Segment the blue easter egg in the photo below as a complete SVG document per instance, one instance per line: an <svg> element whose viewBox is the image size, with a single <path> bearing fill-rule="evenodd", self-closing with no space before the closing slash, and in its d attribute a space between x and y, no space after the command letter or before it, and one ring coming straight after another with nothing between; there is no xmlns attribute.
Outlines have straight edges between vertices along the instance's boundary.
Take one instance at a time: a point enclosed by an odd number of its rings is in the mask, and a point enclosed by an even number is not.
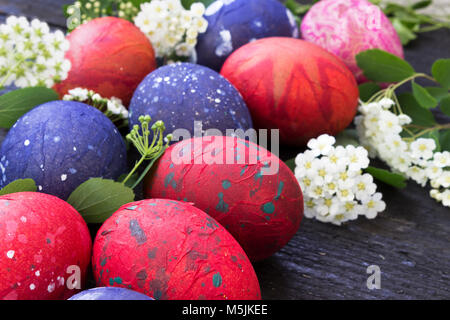
<svg viewBox="0 0 450 320"><path fill-rule="evenodd" d="M225 61L230 54L242 46L257 39L271 37L299 37L299 28L292 13L282 4L276 0L219 0L212 3L207 9L205 13L205 17L208 22L208 28L206 32L200 35L196 46L197 60L199 64L207 66L215 70L219 71Z"/></svg>
<svg viewBox="0 0 450 320"><path fill-rule="evenodd" d="M75 295L67 300L155 300L141 293L136 292L128 289L117 287L99 287L83 291Z"/></svg>
<svg viewBox="0 0 450 320"><path fill-rule="evenodd" d="M101 112L95 108L82 103L67 101L53 101L39 106L33 109L19 119L9 132L0 149L0 188L15 180L29 178L33 179L38 186L38 191L57 196L65 200L71 193L76 188L91 177L102 177L106 179L116 179L127 171L126 146L120 134L111 121Z"/></svg>
<svg viewBox="0 0 450 320"><path fill-rule="evenodd" d="M206 67L189 63L178 63L162 67L149 74L141 83L135 92L130 105L130 128L134 125L139 124L138 118L142 115L150 115L153 120L163 120L166 127L166 134L171 133L177 129L186 129L192 137L194 133L194 121L201 121L202 130L219 129L224 136L227 129L241 129L245 131L252 128L252 122L250 113L241 95L230 82L216 72Z"/></svg>

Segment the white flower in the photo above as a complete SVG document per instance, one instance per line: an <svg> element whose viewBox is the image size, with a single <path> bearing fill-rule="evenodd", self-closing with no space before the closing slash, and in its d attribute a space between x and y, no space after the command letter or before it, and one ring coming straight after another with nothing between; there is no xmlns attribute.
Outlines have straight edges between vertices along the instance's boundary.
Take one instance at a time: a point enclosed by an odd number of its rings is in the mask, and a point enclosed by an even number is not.
<svg viewBox="0 0 450 320"><path fill-rule="evenodd" d="M442 167L440 168L450 167L450 152L446 151L442 152L438 152L434 154L434 158L433 162L435 166Z"/></svg>
<svg viewBox="0 0 450 320"><path fill-rule="evenodd" d="M380 212L381 212L385 210L386 206L385 202L381 200L382 196L381 193L375 193L373 196L365 198L362 202L363 205L362 210L365 215L368 219L372 219L376 217L379 211Z"/></svg>
<svg viewBox="0 0 450 320"><path fill-rule="evenodd" d="M207 20L202 17L206 9L202 3L194 3L189 10L185 10L179 0L167 0L163 1L155 0L141 5L141 9L134 20L135 24L149 39L152 43L158 58L164 58L166 63L170 60L190 58L194 56L198 35L206 31L208 24Z"/></svg>
<svg viewBox="0 0 450 320"><path fill-rule="evenodd" d="M99 94L91 90L83 88L76 88L69 90L69 94L68 94L63 97L63 100L73 101L77 101L85 103L91 105L95 107L101 111L110 118L113 123L120 124L126 124L128 120L128 111L122 103L121 99L114 97L109 98L111 99L105 99Z"/></svg>
<svg viewBox="0 0 450 320"><path fill-rule="evenodd" d="M305 217L314 218L320 221L340 225L346 221L355 220L361 213L373 218L380 211L384 210L381 194L374 196L376 189L372 176L368 174L362 174L361 169L368 166L368 152L364 148L351 146L344 147L340 146L334 147L335 139L327 135L323 135L316 139L311 139L307 146L312 149L298 155L295 160L296 166L295 175L303 191L305 204ZM365 211L361 210L366 207Z"/></svg>
<svg viewBox="0 0 450 320"><path fill-rule="evenodd" d="M354 191L358 200L366 199L368 197L376 192L377 187L375 183L373 183L373 177L369 174L364 174L355 178L354 189Z"/></svg>
<svg viewBox="0 0 450 320"><path fill-rule="evenodd" d="M395 103L392 99L386 98L382 98L379 102L379 106L380 104L383 109L390 109Z"/></svg>
<svg viewBox="0 0 450 320"><path fill-rule="evenodd" d="M408 115L394 113L400 108L392 108L396 110L390 111L391 107L395 104L392 99L383 98L379 101L360 105L358 110L362 113L354 119L358 135L361 143L370 153L371 158L377 156L388 164L393 171L401 173L424 187L428 181L433 189L429 194L440 202L441 195L450 187L450 152L446 151L440 152L436 152L436 143L434 139L419 138L415 139L410 139L413 135L410 130L402 127L411 124L412 120Z"/></svg>
<svg viewBox="0 0 450 320"><path fill-rule="evenodd" d="M450 190L448 189L447 188L440 196L440 200L444 206L450 207Z"/></svg>
<svg viewBox="0 0 450 320"><path fill-rule="evenodd" d="M70 61L65 58L65 54L69 47L69 43L61 31L50 32L49 26L44 22L34 19L30 22L24 17L9 16L6 20L5 24L0 25L0 86L7 86L13 84L20 88L31 86L43 86L52 87L54 83L66 79L71 66Z"/></svg>
<svg viewBox="0 0 450 320"><path fill-rule="evenodd" d="M326 155L331 151L336 140L334 137L324 134L315 139L311 139L308 143L307 145L315 154L316 155Z"/></svg>
<svg viewBox="0 0 450 320"><path fill-rule="evenodd" d="M349 161L349 170L352 171L358 171L362 169L364 169L368 167L370 160L369 162L368 154L367 150L362 147L354 147L353 145L349 145L345 147L347 148L346 149Z"/></svg>

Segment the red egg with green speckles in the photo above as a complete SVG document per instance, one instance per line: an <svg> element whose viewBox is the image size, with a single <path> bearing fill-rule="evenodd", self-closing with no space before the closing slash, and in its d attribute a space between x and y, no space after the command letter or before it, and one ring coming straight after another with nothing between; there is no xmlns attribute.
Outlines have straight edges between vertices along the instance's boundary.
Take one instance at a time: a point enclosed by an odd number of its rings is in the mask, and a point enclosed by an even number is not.
<svg viewBox="0 0 450 320"><path fill-rule="evenodd" d="M272 255L286 245L298 230L303 216L303 201L301 189L293 173L278 157L254 143L231 137L205 137L182 141L170 147L154 167L144 184L144 190L146 198L165 198L190 202L214 218L230 232L239 243L252 261L262 260Z"/></svg>
<svg viewBox="0 0 450 320"><path fill-rule="evenodd" d="M316 45L305 41L292 38L265 38L246 45L235 51L226 61L220 73L231 82L243 96L250 111L256 127L265 128L280 129L281 143L298 146L305 145L309 140L322 134L336 135L348 126L352 121L356 113L359 93L356 81L352 73L339 58Z"/></svg>
<svg viewBox="0 0 450 320"><path fill-rule="evenodd" d="M79 87L93 90L104 97L116 97L121 99L127 107L134 91L147 74L156 69L156 63L154 51L152 45L146 36L135 26L130 22L123 19L112 17L102 17L81 25L69 34L67 38L70 43L70 48L65 57L71 61L72 66L67 79L54 87L62 97L69 90Z"/></svg>
<svg viewBox="0 0 450 320"><path fill-rule="evenodd" d="M131 203L123 206L104 223L98 232L94 245L92 263L97 286L113 286L131 289L159 299L178 300L221 300L225 299L236 300L260 299L260 288L255 272L245 253L233 237L212 218L202 211L188 203L164 199L153 199Z"/></svg>
<svg viewBox="0 0 450 320"><path fill-rule="evenodd" d="M75 294L77 290L70 289L81 286L84 282L89 264L91 251L91 240L89 231L82 217L72 206L56 197L40 193L25 192L0 196L0 300L63 300Z"/></svg>

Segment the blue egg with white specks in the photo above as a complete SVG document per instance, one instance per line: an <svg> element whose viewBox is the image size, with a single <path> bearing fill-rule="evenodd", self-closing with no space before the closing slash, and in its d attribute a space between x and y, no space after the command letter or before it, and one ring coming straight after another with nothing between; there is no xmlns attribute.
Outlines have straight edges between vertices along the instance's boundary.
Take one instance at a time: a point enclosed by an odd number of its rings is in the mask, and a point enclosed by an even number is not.
<svg viewBox="0 0 450 320"><path fill-rule="evenodd" d="M123 288L117 287L99 287L83 291L75 295L67 300L111 300L109 301L118 300L129 300L127 301L136 300L155 300L141 293L131 290Z"/></svg>
<svg viewBox="0 0 450 320"><path fill-rule="evenodd" d="M106 179L116 179L127 171L126 148L123 138L114 125L104 114L95 108L82 103L69 101L52 101L39 106L33 109L19 119L9 132L0 149L0 188L15 180L29 178L33 179L38 187L38 191L56 196L64 200L82 183L92 177L102 177Z"/></svg>
<svg viewBox="0 0 450 320"><path fill-rule="evenodd" d="M276 0L219 0L212 3L207 9L205 13L205 17L208 22L208 28L206 32L200 35L196 46L197 58L198 63L209 67L219 72L227 57L241 46L258 39L270 37L299 37L299 27L292 13L282 4Z"/></svg>
<svg viewBox="0 0 450 320"><path fill-rule="evenodd" d="M148 75L141 83L135 92L130 105L130 128L139 123L139 116L144 115L150 115L153 120L162 120L165 124L167 134L179 129L179 133L184 136L189 132L189 138L194 136L194 132L199 132L200 126L203 131L209 130L207 135L219 135L215 129L219 130L225 136L227 129L247 131L252 128L252 121L250 113L241 95L230 82L216 72L206 67L189 63L177 63L159 68ZM196 124L196 131L193 130Z"/></svg>

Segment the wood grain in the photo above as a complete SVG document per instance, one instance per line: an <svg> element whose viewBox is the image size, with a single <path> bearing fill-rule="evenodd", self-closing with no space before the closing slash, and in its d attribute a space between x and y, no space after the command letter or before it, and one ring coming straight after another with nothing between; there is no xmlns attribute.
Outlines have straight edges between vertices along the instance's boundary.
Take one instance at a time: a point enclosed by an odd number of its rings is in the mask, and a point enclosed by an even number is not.
<svg viewBox="0 0 450 320"><path fill-rule="evenodd" d="M450 299L450 210L438 204L428 196L428 190L410 182L405 190L397 190L380 184L379 188L387 203L387 210L374 220L359 219L342 227L337 227L311 220L304 219L298 233L287 246L271 258L255 265L264 299ZM440 30L435 32L421 34L419 40L413 42L405 50L406 59L419 71L429 73L432 62L438 58L448 57L450 45L450 30ZM65 20L60 9L62 5L71 1L36 0L32 1L12 1L0 0L0 13L7 14L23 14L29 17L38 17L60 27L64 26ZM367 275L366 270L369 265L378 265L381 269L381 290L371 290L366 287ZM296 149L282 148L281 155L284 160L291 158L302 150ZM441 123L450 121L438 113ZM0 129L0 143L5 132Z"/></svg>

